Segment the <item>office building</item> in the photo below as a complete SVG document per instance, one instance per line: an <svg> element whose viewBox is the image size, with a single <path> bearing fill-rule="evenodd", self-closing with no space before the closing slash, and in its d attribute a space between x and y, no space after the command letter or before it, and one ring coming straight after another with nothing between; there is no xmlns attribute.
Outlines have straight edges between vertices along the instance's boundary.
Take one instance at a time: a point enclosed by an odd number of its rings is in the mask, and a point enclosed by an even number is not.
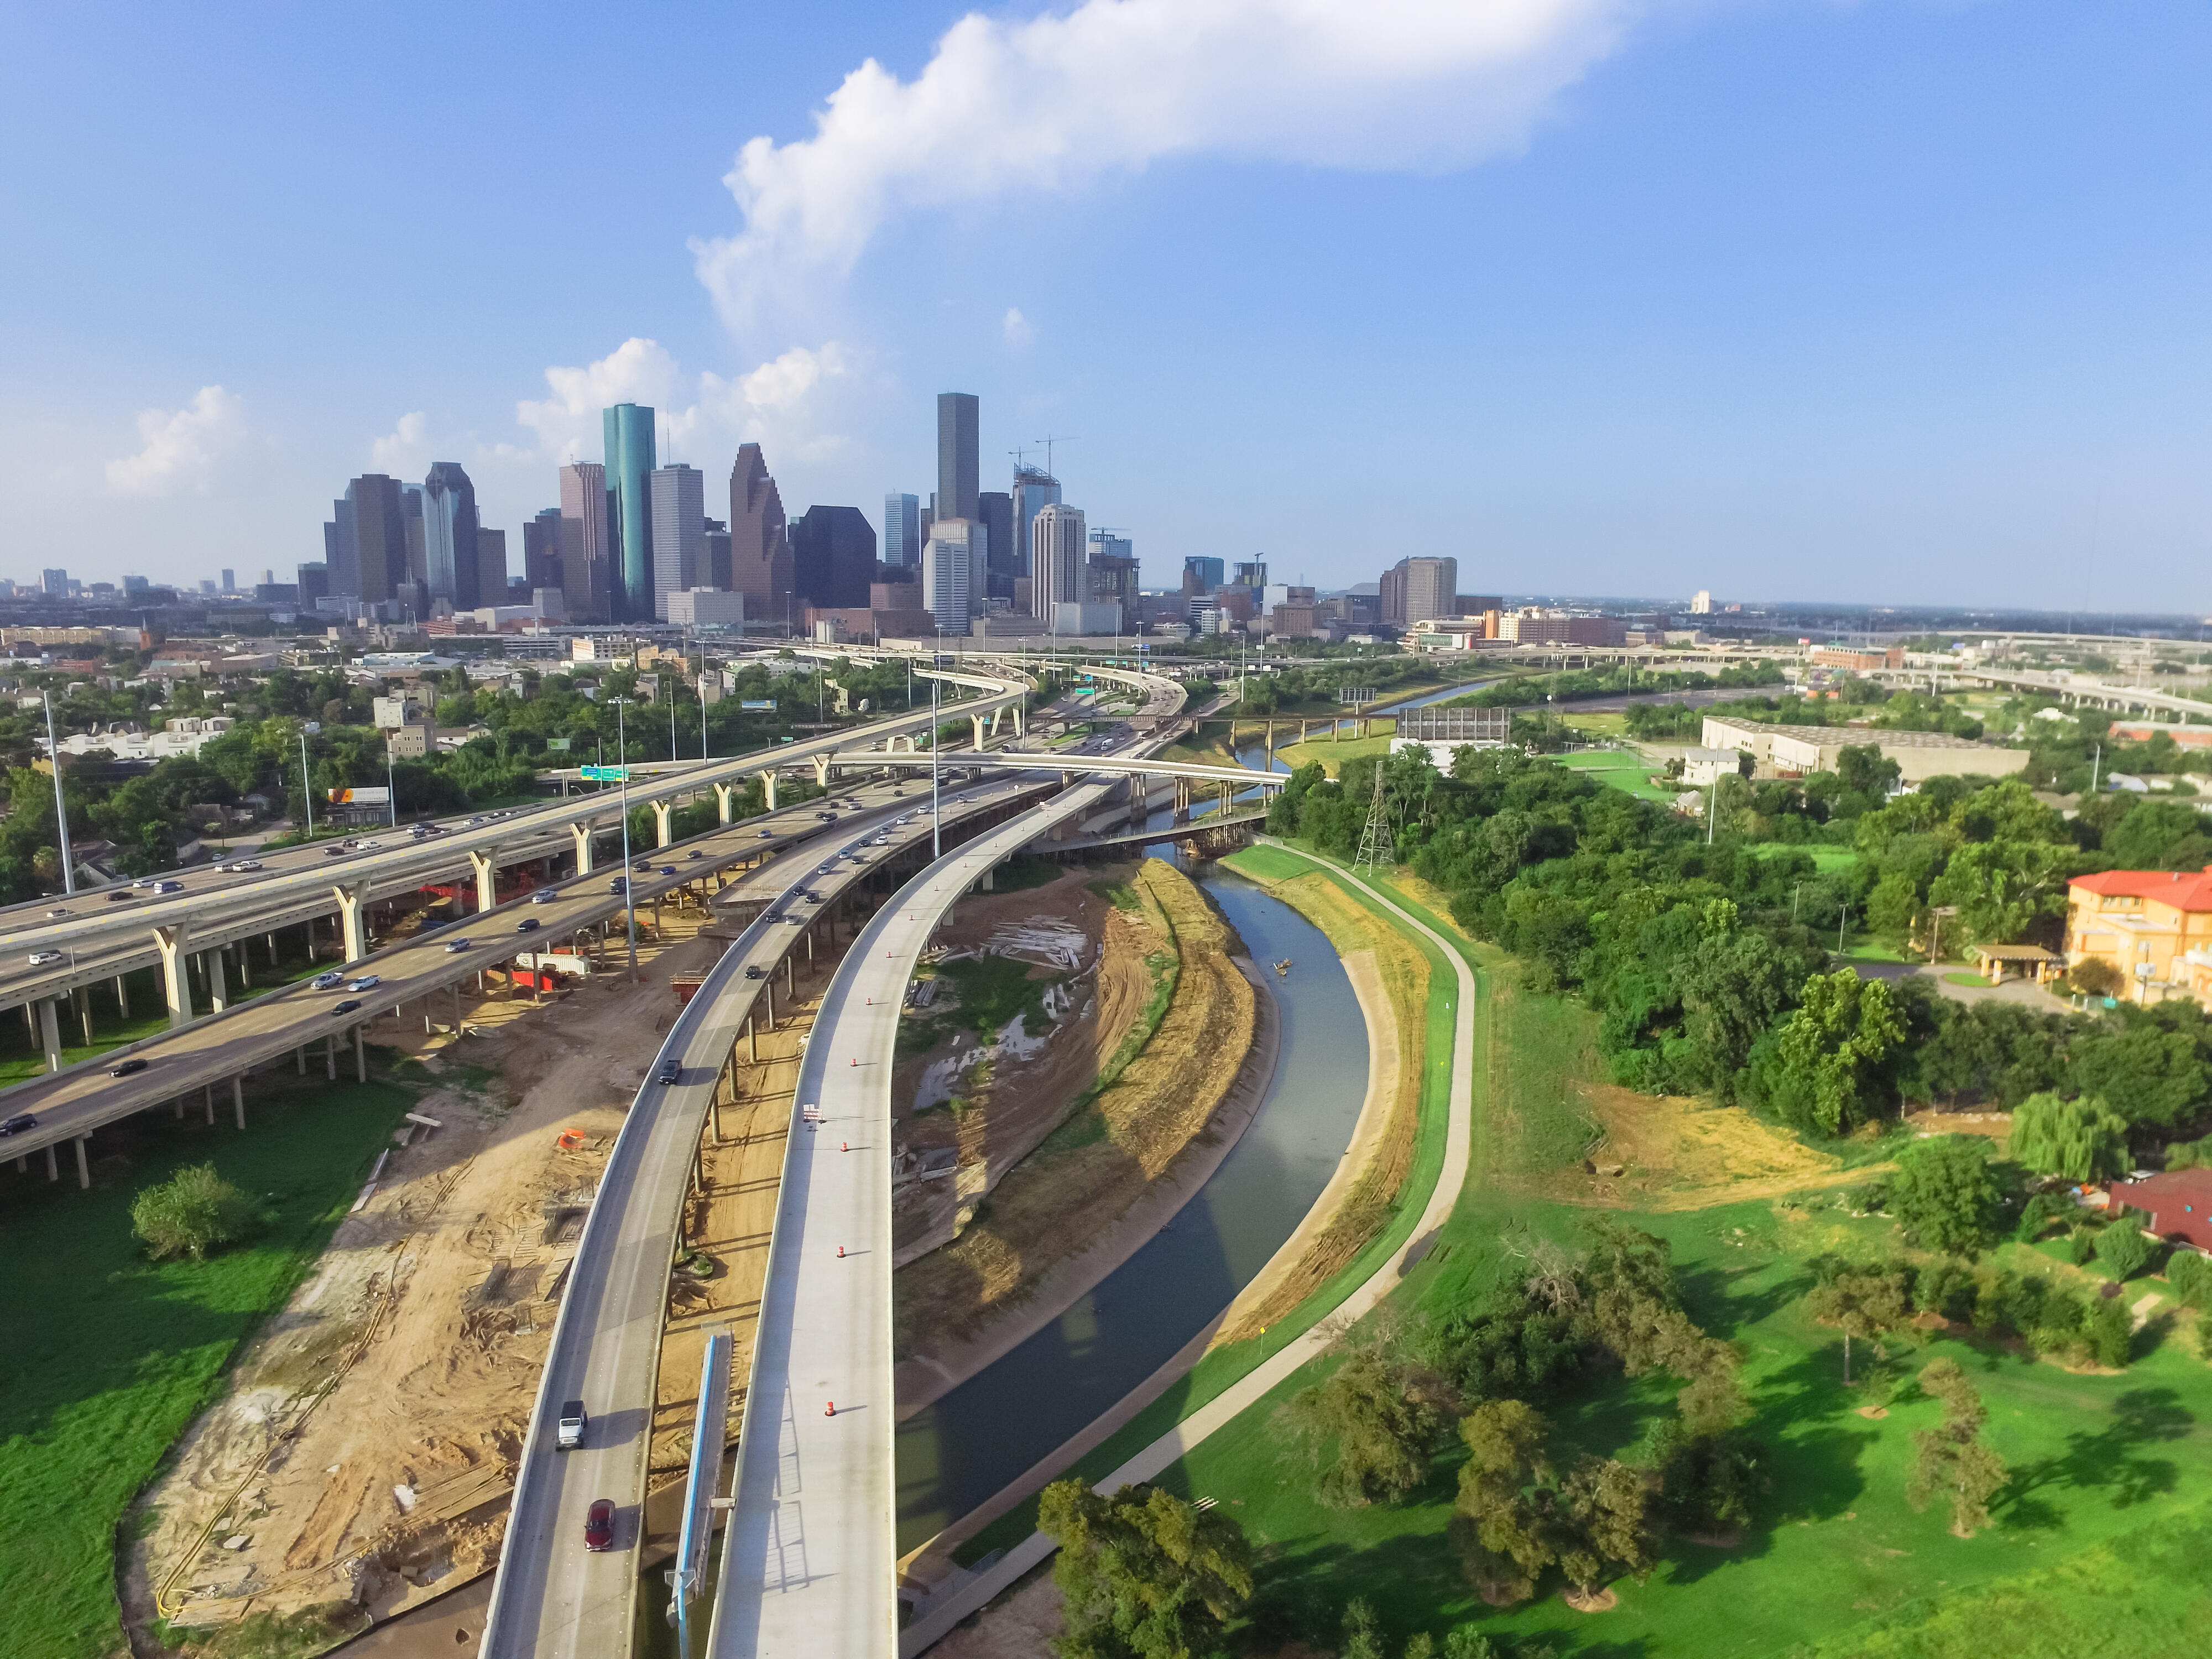
<svg viewBox="0 0 2212 1659"><path fill-rule="evenodd" d="M571 621L600 623L611 620L611 507L603 465L579 461L560 468L560 573L564 609Z"/></svg>
<svg viewBox="0 0 2212 1659"><path fill-rule="evenodd" d="M1263 561L1253 562L1239 562L1235 565L1232 585L1252 589L1264 589L1267 585L1267 564Z"/></svg>
<svg viewBox="0 0 2212 1659"><path fill-rule="evenodd" d="M556 507L542 510L523 527L523 574L529 588L561 588L561 509Z"/></svg>
<svg viewBox="0 0 2212 1659"><path fill-rule="evenodd" d="M66 599L69 594L69 580L64 568L44 568L41 576L41 590L45 597L51 599Z"/></svg>
<svg viewBox="0 0 2212 1659"><path fill-rule="evenodd" d="M404 570L395 580L394 595L398 596L399 588L411 584L419 590L427 587L427 534L423 514L423 493L421 487L404 484L399 487L404 533Z"/></svg>
<svg viewBox="0 0 2212 1659"><path fill-rule="evenodd" d="M789 526L793 588L799 604L819 608L866 608L877 561L877 538L873 529L858 507L816 505Z"/></svg>
<svg viewBox="0 0 2212 1659"><path fill-rule="evenodd" d="M1092 602L1118 606L1121 620L1112 631L1134 631L1139 614L1139 567L1130 538L1094 528L1088 535L1088 599Z"/></svg>
<svg viewBox="0 0 2212 1659"><path fill-rule="evenodd" d="M1046 507L1062 501L1060 481L1042 469L1024 464L1016 465L1012 488L1013 540L1010 567L1016 577L1029 577L1032 570L1031 529L1036 514Z"/></svg>
<svg viewBox="0 0 2212 1659"><path fill-rule="evenodd" d="M917 495L890 491L884 496L881 562L904 568L918 567L921 561L921 542L920 520L921 510Z"/></svg>
<svg viewBox="0 0 2212 1659"><path fill-rule="evenodd" d="M327 564L311 562L302 562L297 565L295 586L298 608L303 611L313 611L320 599L327 596L329 592Z"/></svg>
<svg viewBox="0 0 2212 1659"><path fill-rule="evenodd" d="M1031 526L1032 564L1030 574L1032 617L1047 620L1055 616L1055 606L1068 603L1081 604L1088 596L1085 568L1087 549L1087 534L1083 511L1054 502L1040 510Z"/></svg>
<svg viewBox="0 0 2212 1659"><path fill-rule="evenodd" d="M369 474L352 479L343 499L334 504L334 521L325 528L331 595L355 599L371 605L390 601L407 578L409 543L401 488L397 480L385 475Z"/></svg>
<svg viewBox="0 0 2212 1659"><path fill-rule="evenodd" d="M226 594L238 592L234 568L226 568L222 570L219 592Z"/></svg>
<svg viewBox="0 0 2212 1659"><path fill-rule="evenodd" d="M733 591L732 581L731 536L726 522L708 517L704 520L702 546L703 564L700 586L723 592Z"/></svg>
<svg viewBox="0 0 2212 1659"><path fill-rule="evenodd" d="M508 599L507 552L505 530L479 526L475 539L475 581L481 605L469 609L505 605Z"/></svg>
<svg viewBox="0 0 2212 1659"><path fill-rule="evenodd" d="M617 621L651 618L655 613L649 477L656 470L654 411L651 407L624 402L603 411L605 483L611 499L611 599Z"/></svg>
<svg viewBox="0 0 2212 1659"><path fill-rule="evenodd" d="M422 489L424 555L421 579L432 601L444 600L456 610L471 610L480 603L495 603L501 594L479 600L477 534L480 526L471 481L460 464L443 461L434 464Z"/></svg>
<svg viewBox="0 0 2212 1659"><path fill-rule="evenodd" d="M1455 557L1422 557L1403 558L1382 574L1380 584L1380 619L1384 625L1403 629L1424 621L1447 619L1458 615L1457 568Z"/></svg>
<svg viewBox="0 0 2212 1659"><path fill-rule="evenodd" d="M1222 558L1200 556L1189 556L1185 558L1182 585L1183 593L1193 596L1208 594L1224 586L1225 565Z"/></svg>
<svg viewBox="0 0 2212 1659"><path fill-rule="evenodd" d="M988 533L979 522L948 517L933 520L929 541L925 544L921 581L921 606L932 616L937 632L967 635L976 589L975 573L988 568Z"/></svg>
<svg viewBox="0 0 2212 1659"><path fill-rule="evenodd" d="M979 518L980 469L979 430L979 399L973 394L949 392L939 394L937 404L938 423L937 440L938 477L933 514L942 518L970 520Z"/></svg>
<svg viewBox="0 0 2212 1659"><path fill-rule="evenodd" d="M648 477L653 617L669 621L668 598L672 593L708 585L705 574L704 473L687 464L674 463L653 471Z"/></svg>
<svg viewBox="0 0 2212 1659"><path fill-rule="evenodd" d="M792 564L786 517L780 494L757 443L745 443L738 449L730 478L731 589L746 595L748 618L791 624L796 620Z"/></svg>
<svg viewBox="0 0 2212 1659"><path fill-rule="evenodd" d="M689 628L741 627L746 617L746 597L739 592L701 587L666 594L664 620Z"/></svg>
<svg viewBox="0 0 2212 1659"><path fill-rule="evenodd" d="M986 590L988 598L1011 600L1018 572L1013 561L1012 498L1008 492L980 492L978 498L978 514L988 532L990 557Z"/></svg>
<svg viewBox="0 0 2212 1659"><path fill-rule="evenodd" d="M1711 615L1713 609L1711 596L1708 590L1698 590L1691 601L1690 611L1692 615Z"/></svg>

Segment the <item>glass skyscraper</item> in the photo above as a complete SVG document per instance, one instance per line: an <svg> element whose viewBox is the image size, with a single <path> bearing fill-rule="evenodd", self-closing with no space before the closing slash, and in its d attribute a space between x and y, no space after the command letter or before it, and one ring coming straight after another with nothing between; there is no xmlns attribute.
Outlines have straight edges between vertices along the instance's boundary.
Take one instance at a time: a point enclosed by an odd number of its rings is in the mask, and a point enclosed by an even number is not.
<svg viewBox="0 0 2212 1659"><path fill-rule="evenodd" d="M1036 514L1047 506L1062 502L1061 487L1058 480L1042 470L1023 464L1017 466L1013 476L1012 519L1012 541L1011 570L1015 577L1034 575L1031 555L1033 528Z"/></svg>
<svg viewBox="0 0 2212 1659"><path fill-rule="evenodd" d="M477 538L479 525L472 482L459 463L440 462L433 465L422 489L426 602L443 599L457 611L472 610L482 605L503 603L504 594L480 599Z"/></svg>
<svg viewBox="0 0 2212 1659"><path fill-rule="evenodd" d="M652 619L655 613L652 547L651 473L657 470L654 412L651 407L626 403L605 410L603 416L605 481L610 495L615 545L611 550L615 578L612 595L617 620Z"/></svg>

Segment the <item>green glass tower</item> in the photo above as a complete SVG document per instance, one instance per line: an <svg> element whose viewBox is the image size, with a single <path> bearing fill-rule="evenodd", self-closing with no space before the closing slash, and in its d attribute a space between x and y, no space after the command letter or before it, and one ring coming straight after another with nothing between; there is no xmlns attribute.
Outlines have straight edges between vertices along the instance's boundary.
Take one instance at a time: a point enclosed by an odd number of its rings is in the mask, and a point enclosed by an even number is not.
<svg viewBox="0 0 2212 1659"><path fill-rule="evenodd" d="M651 547L651 474L657 469L654 411L651 407L623 403L604 410L605 472L613 530L614 598L617 620L652 619L655 610Z"/></svg>

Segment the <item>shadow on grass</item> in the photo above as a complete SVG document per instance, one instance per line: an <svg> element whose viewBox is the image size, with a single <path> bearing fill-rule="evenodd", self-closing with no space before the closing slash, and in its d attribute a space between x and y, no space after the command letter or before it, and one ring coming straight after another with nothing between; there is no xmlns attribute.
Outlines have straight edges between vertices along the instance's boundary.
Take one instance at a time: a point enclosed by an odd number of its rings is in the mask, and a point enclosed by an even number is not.
<svg viewBox="0 0 2212 1659"><path fill-rule="evenodd" d="M2133 1389L2113 1401L2112 1421L2098 1431L2076 1431L2066 1437L2066 1450L2014 1470L2010 1485L1993 1508L2002 1525L2016 1530L2057 1530L2063 1525L2063 1510L2046 1495L2067 1491L2099 1490L2106 1493L2113 1509L2126 1509L2174 1492L2179 1487L2179 1467L2171 1459L2144 1455L2143 1447L2186 1438L2196 1419L2170 1388Z"/></svg>

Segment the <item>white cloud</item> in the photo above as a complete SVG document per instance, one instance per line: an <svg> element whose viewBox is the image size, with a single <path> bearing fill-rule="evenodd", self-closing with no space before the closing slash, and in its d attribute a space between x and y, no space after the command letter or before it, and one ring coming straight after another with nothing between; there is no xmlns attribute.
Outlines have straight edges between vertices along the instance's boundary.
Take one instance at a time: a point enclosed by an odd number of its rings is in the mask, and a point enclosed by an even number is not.
<svg viewBox="0 0 2212 1659"><path fill-rule="evenodd" d="M1017 348L1026 347L1034 341L1035 330L1018 307L1007 309L1002 322L1003 333L1007 345Z"/></svg>
<svg viewBox="0 0 2212 1659"><path fill-rule="evenodd" d="M371 447L371 470L403 479L427 471L430 459L426 441L426 416L421 410L401 415L392 433L374 440Z"/></svg>
<svg viewBox="0 0 2212 1659"><path fill-rule="evenodd" d="M201 388L189 406L173 412L156 409L143 411L137 419L143 446L136 454L107 461L105 470L106 482L112 494L156 497L186 490L204 491L216 463L246 437L242 399L217 384Z"/></svg>
<svg viewBox="0 0 2212 1659"><path fill-rule="evenodd" d="M687 382L673 356L655 341L634 336L608 356L581 368L553 367L544 371L550 398L517 404L517 420L537 433L540 449L562 462L600 454L603 410L625 401L648 404L665 413L672 410Z"/></svg>
<svg viewBox="0 0 2212 1659"><path fill-rule="evenodd" d="M699 274L733 326L751 326L761 311L799 301L823 278L848 271L883 221L898 212L989 199L1012 189L1059 191L1174 156L1205 154L1340 168L1443 171L1518 148L1553 97L1618 45L1630 19L1656 0L1085 0L1072 11L1020 21L971 14L955 22L915 80L903 82L871 58L849 74L816 118L815 136L780 146L762 136L744 144L725 180L745 218L737 235L694 245Z"/></svg>

